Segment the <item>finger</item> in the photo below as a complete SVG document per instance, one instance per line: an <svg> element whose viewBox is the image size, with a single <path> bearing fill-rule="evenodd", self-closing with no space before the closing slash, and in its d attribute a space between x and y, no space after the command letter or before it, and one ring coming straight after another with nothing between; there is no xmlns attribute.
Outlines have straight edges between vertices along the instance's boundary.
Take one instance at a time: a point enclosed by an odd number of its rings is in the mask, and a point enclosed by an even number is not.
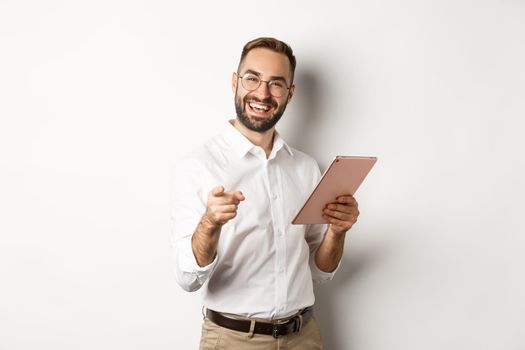
<svg viewBox="0 0 525 350"><path fill-rule="evenodd" d="M245 199L244 195L239 191L228 191L224 192L225 196L224 196L227 202L237 204Z"/></svg>
<svg viewBox="0 0 525 350"><path fill-rule="evenodd" d="M339 204L331 203L326 206L327 209L337 211L348 213L352 213L356 211L357 209L357 207L352 205L344 204Z"/></svg>
<svg viewBox="0 0 525 350"><path fill-rule="evenodd" d="M346 204L350 204L357 205L357 201L355 199L352 195L344 195L336 198L336 201L339 203Z"/></svg>
<svg viewBox="0 0 525 350"><path fill-rule="evenodd" d="M226 222L234 218L237 214L236 212L232 212L230 213L224 213L217 215L218 219L223 222Z"/></svg>
<svg viewBox="0 0 525 350"><path fill-rule="evenodd" d="M208 201L208 205L211 206L222 206L233 205L237 205L241 202L235 198L231 196L225 195L221 195L223 196L218 196L214 197Z"/></svg>
<svg viewBox="0 0 525 350"><path fill-rule="evenodd" d="M229 204L225 205L221 204L217 204L219 205L214 205L214 206L213 210L217 213L223 213L236 212L238 208L238 206L234 204Z"/></svg>
<svg viewBox="0 0 525 350"><path fill-rule="evenodd" d="M241 191L236 191L232 192L234 197L239 201L241 201L245 200L245 197Z"/></svg>
<svg viewBox="0 0 525 350"><path fill-rule="evenodd" d="M357 216L353 213L348 213L337 211L332 210L328 209L324 209L323 212L325 214L343 221L353 221L355 220Z"/></svg>
<svg viewBox="0 0 525 350"><path fill-rule="evenodd" d="M211 192L212 195L215 196L221 196L224 192L224 187L222 186L216 186L218 187L213 188Z"/></svg>
<svg viewBox="0 0 525 350"><path fill-rule="evenodd" d="M211 215L213 222L215 222L221 225L222 225L226 224L229 220L233 219L236 215L235 211L234 213L229 213L213 214Z"/></svg>
<svg viewBox="0 0 525 350"><path fill-rule="evenodd" d="M212 205L221 205L234 204L238 204L240 200L238 199L234 193L235 192L224 191L224 187L223 186L219 186L219 187L213 189L211 195L209 199L209 204ZM241 192L240 197L242 197L242 193ZM219 194L214 194L217 193Z"/></svg>
<svg viewBox="0 0 525 350"><path fill-rule="evenodd" d="M334 225L341 228L348 229L354 224L344 221L338 219L325 214L324 213L323 217L329 224Z"/></svg>

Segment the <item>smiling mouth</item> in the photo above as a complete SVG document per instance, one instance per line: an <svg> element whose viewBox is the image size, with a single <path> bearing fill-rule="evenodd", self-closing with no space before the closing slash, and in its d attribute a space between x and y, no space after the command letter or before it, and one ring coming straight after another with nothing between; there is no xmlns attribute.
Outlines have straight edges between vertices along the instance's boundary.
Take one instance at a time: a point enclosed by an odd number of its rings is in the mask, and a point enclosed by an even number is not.
<svg viewBox="0 0 525 350"><path fill-rule="evenodd" d="M249 110L258 115L266 115L270 113L273 109L273 105L265 103L251 100L252 101L247 101L247 104L249 108Z"/></svg>

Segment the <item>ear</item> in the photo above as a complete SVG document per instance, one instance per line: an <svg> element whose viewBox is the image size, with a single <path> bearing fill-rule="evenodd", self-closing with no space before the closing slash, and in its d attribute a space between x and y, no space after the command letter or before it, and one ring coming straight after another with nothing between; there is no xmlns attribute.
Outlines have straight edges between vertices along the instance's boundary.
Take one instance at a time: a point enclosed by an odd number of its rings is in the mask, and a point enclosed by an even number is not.
<svg viewBox="0 0 525 350"><path fill-rule="evenodd" d="M295 90L295 84L292 84L292 85L289 90L287 99L287 103L289 103L291 100L294 94Z"/></svg>
<svg viewBox="0 0 525 350"><path fill-rule="evenodd" d="M231 81L232 87L232 92L234 92L235 93L237 88L238 78L238 77L236 72L233 72L232 77L232 83Z"/></svg>

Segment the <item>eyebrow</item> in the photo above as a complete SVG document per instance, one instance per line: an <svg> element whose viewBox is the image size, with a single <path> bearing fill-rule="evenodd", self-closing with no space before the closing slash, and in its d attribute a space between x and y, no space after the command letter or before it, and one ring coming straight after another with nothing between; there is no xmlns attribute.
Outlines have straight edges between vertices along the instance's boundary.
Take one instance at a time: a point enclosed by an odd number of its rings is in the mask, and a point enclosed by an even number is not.
<svg viewBox="0 0 525 350"><path fill-rule="evenodd" d="M286 80L283 76L270 76L270 81L273 80L280 80L288 84ZM249 69L245 71L243 75L248 73L256 75L259 77L261 77L262 74L259 72Z"/></svg>

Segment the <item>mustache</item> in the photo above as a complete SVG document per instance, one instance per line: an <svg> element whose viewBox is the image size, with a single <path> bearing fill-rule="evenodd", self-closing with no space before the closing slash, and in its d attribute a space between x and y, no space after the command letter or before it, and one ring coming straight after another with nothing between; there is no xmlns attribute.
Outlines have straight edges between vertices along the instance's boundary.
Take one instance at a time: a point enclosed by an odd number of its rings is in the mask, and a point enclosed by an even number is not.
<svg viewBox="0 0 525 350"><path fill-rule="evenodd" d="M249 100L256 102L261 103L267 104L275 108L277 107L277 102L271 98L266 98L262 100L257 98L258 97L252 97L246 96L243 98L243 102L245 103Z"/></svg>

